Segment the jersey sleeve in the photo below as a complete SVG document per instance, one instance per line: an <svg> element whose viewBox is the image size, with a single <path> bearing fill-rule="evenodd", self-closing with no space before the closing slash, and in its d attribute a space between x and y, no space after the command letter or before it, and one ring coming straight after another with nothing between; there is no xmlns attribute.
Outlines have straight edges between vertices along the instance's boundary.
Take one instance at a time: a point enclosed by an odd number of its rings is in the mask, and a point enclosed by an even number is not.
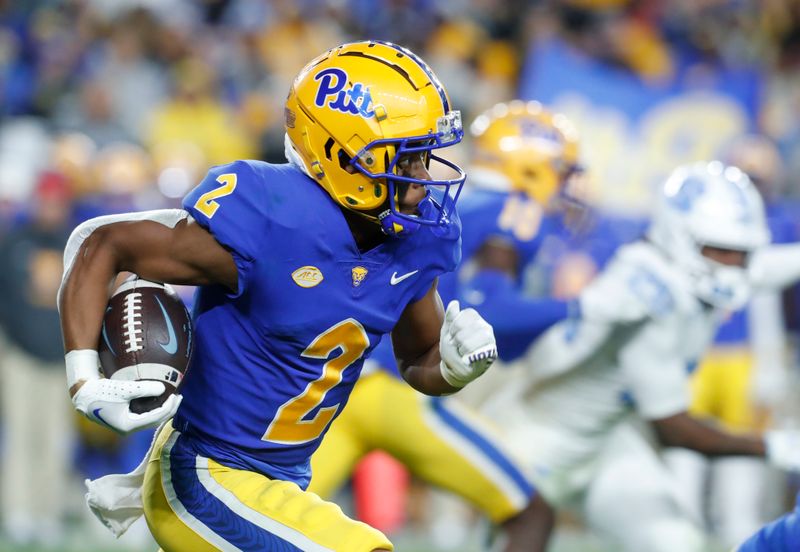
<svg viewBox="0 0 800 552"><path fill-rule="evenodd" d="M800 541L800 494L798 494L795 510L766 525L753 535L738 548L736 552L789 552L797 549L797 545Z"/></svg>
<svg viewBox="0 0 800 552"><path fill-rule="evenodd" d="M676 306L671 289L656 272L638 264L632 264L623 260L616 260L609 265L607 269L584 289L580 297L580 306L581 316L589 320L623 324L637 323L646 319L658 319L675 312Z"/></svg>
<svg viewBox="0 0 800 552"><path fill-rule="evenodd" d="M637 327L629 329L632 333L618 353L618 359L625 383L633 397L638 411L645 419L660 419L688 410L689 401L688 375L685 361L680 354L679 332L680 316L670 316L657 319L651 319L644 321Z"/></svg>
<svg viewBox="0 0 800 552"><path fill-rule="evenodd" d="M196 222L210 232L221 245L231 252L238 271L238 288L232 297L239 297L247 288L254 263L268 233L268 217L265 211L267 202L263 200L263 189L252 168L246 161L237 161L230 164L213 167L204 178L183 200L183 208L189 212Z"/></svg>

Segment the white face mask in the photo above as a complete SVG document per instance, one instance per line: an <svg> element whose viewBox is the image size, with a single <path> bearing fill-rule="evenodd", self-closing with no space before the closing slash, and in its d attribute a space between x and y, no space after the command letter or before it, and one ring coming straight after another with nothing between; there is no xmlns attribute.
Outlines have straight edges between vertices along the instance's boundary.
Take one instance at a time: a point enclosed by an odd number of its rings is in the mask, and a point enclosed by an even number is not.
<svg viewBox="0 0 800 552"><path fill-rule="evenodd" d="M737 310L745 306L750 297L751 293L747 270L742 267L725 265L708 259L704 259L704 269L695 271L691 276L694 286L694 293L702 301L714 307L730 310Z"/></svg>

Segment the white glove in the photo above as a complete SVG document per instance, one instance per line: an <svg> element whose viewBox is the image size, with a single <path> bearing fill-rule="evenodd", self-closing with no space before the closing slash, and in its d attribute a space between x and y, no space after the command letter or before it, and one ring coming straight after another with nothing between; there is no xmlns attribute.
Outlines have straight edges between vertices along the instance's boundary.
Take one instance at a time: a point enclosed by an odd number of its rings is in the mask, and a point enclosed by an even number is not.
<svg viewBox="0 0 800 552"><path fill-rule="evenodd" d="M800 471L800 431L796 430L785 430L777 429L765 432L764 437L766 448L766 457L769 462L778 468L789 471Z"/></svg>
<svg viewBox="0 0 800 552"><path fill-rule="evenodd" d="M441 329L440 340L440 351L441 359L440 368L442 376L449 385L457 388L461 388L484 373L497 358L497 348L492 328L474 309L468 308L461 312L458 301L451 301L446 309L444 322Z"/></svg>
<svg viewBox="0 0 800 552"><path fill-rule="evenodd" d="M85 381L72 398L74 407L90 419L123 434L158 424L175 415L183 396L175 394L169 396L161 406L145 413L138 414L130 411L130 401L137 398L160 396L166 389L165 384L157 381L142 381L114 380L101 377L97 352L89 350L69 351L66 357L68 385L71 387L80 380Z"/></svg>

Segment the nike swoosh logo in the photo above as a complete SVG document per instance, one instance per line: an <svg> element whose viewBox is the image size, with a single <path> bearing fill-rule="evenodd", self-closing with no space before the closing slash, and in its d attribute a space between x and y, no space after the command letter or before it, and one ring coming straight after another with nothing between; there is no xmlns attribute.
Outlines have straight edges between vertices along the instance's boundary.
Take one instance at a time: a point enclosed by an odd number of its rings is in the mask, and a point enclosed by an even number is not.
<svg viewBox="0 0 800 552"><path fill-rule="evenodd" d="M414 275L420 271L415 269L414 271L404 274L398 277L396 272L393 273L390 280L390 284L394 286L406 279Z"/></svg>
<svg viewBox="0 0 800 552"><path fill-rule="evenodd" d="M101 408L97 408L92 411L93 416L102 423L110 428L114 429L110 424L101 417L99 413L103 409Z"/></svg>
<svg viewBox="0 0 800 552"><path fill-rule="evenodd" d="M168 327L169 337L169 341L165 344L158 342L162 349L169 354L175 354L177 351L177 341L175 332L171 321L167 314L166 310L161 303L157 296L155 298L161 310Z"/></svg>
<svg viewBox="0 0 800 552"><path fill-rule="evenodd" d="M102 335L105 342L109 350L112 354L113 356L117 356L112 346L108 337L105 322L103 322L102 329ZM106 310L106 312L107 312L113 309L109 306Z"/></svg>

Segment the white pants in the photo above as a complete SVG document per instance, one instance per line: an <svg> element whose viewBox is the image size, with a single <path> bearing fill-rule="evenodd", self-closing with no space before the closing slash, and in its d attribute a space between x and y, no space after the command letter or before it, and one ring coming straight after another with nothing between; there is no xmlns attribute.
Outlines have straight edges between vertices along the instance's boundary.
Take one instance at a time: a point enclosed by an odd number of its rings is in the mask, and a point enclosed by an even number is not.
<svg viewBox="0 0 800 552"><path fill-rule="evenodd" d="M707 550L706 539L700 525L684 507L675 491L675 482L656 451L638 431L628 424L623 424L617 428L608 442L602 459L587 490L583 504L587 522L593 530L616 541L620 551L631 552L702 552Z"/></svg>
<svg viewBox="0 0 800 552"><path fill-rule="evenodd" d="M683 494L691 509L701 516L707 515L712 532L727 549L738 545L770 519L778 514L766 507L770 500L777 502L770 492L774 493L777 474L762 458L733 456L709 459L693 451L682 449L670 449L666 454L667 463L675 477L679 492Z"/></svg>
<svg viewBox="0 0 800 552"><path fill-rule="evenodd" d="M74 416L66 387L64 367L61 362L54 364L43 363L12 346L5 345L0 351L0 401L2 405L2 461L0 465L0 514L5 532L14 541L46 541L57 538L61 527L72 461L71 453L74 440Z"/></svg>

